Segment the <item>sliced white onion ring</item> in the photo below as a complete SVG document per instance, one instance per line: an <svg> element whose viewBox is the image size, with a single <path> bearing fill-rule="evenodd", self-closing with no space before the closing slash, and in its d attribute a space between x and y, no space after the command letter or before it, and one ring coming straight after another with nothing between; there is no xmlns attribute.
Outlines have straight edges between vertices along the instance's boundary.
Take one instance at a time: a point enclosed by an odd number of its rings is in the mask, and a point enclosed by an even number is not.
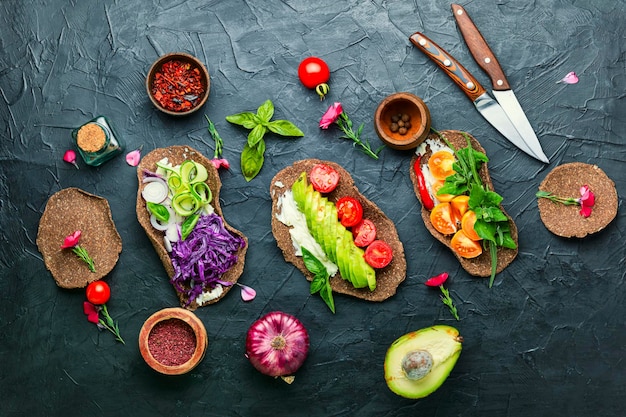
<svg viewBox="0 0 626 417"><path fill-rule="evenodd" d="M159 204L163 202L168 196L169 189L167 185L163 180L156 177L149 177L143 180L145 184L142 191L142 196L145 201Z"/></svg>
<svg viewBox="0 0 626 417"><path fill-rule="evenodd" d="M164 224L160 223L158 219L153 215L150 216L150 221L153 228L160 231L165 231L168 229L169 225L168 223Z"/></svg>

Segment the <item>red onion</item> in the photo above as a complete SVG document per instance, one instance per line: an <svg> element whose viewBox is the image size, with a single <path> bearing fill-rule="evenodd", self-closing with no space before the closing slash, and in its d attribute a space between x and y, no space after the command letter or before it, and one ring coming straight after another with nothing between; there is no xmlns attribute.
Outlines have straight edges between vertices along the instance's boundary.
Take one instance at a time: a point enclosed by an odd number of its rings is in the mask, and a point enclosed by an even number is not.
<svg viewBox="0 0 626 417"><path fill-rule="evenodd" d="M302 323L295 317L283 312L271 312L257 320L248 330L246 344L246 356L257 370L263 374L275 377L281 377L290 384L293 380L293 374L301 367L308 353L309 343L308 332Z"/></svg>

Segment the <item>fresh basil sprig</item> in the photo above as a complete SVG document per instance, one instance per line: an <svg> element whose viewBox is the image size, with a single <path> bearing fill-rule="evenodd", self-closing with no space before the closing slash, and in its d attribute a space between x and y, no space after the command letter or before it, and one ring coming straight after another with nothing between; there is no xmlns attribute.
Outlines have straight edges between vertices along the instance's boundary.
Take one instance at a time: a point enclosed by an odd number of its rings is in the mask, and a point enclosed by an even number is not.
<svg viewBox="0 0 626 417"><path fill-rule="evenodd" d="M333 313L335 313L334 299L332 293L332 288L330 284L330 277L324 265L309 251L305 247L301 247L303 261L306 268L315 276L310 287L310 294L314 294L319 292L321 297Z"/></svg>
<svg viewBox="0 0 626 417"><path fill-rule="evenodd" d="M238 125L250 130L247 141L241 154L241 166L244 177L247 181L252 180L260 171L264 163L265 143L263 138L268 131L284 137L301 137L305 135L299 128L292 123L286 120L271 120L274 114L274 106L271 100L267 100L258 108L256 114L251 112L245 112L227 116L226 120L231 123Z"/></svg>
<svg viewBox="0 0 626 417"><path fill-rule="evenodd" d="M447 177L443 186L438 190L437 194L449 194L456 195L469 194L470 199L468 203L469 209L475 212L477 219L474 228L479 237L483 238L483 246L489 245L491 260L491 272L489 287L491 287L495 278L497 266L497 250L499 246L515 250L517 246L511 235L509 219L499 207L503 199L497 192L486 189L478 173L480 166L488 161L488 157L483 153L472 148L470 139L466 134L462 134L467 139L467 147L457 150L450 144L444 136L436 132L454 152L457 160L453 163L454 174Z"/></svg>

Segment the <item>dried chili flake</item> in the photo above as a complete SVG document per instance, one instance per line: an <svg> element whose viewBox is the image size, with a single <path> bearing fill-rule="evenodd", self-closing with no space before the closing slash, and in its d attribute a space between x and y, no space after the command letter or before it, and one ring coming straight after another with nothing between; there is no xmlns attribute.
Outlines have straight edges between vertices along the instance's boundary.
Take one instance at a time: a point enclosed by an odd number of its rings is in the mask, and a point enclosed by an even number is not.
<svg viewBox="0 0 626 417"><path fill-rule="evenodd" d="M200 70L189 63L177 60L172 60L164 63L159 71L156 72L153 83L152 90L153 96L164 109L176 112L181 112L190 110L200 103L201 99L205 93L205 88L202 83L202 79Z"/></svg>

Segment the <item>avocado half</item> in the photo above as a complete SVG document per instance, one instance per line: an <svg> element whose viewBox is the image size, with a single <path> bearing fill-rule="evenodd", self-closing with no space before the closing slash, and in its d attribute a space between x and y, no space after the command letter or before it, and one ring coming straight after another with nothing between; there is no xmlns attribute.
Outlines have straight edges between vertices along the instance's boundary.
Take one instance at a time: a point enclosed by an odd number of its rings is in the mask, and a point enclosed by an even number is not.
<svg viewBox="0 0 626 417"><path fill-rule="evenodd" d="M405 334L392 343L388 350L385 358L384 367L385 380L391 391L405 398L416 399L426 397L440 387L453 369L461 352L463 339L456 328L445 325L437 325Z"/></svg>

